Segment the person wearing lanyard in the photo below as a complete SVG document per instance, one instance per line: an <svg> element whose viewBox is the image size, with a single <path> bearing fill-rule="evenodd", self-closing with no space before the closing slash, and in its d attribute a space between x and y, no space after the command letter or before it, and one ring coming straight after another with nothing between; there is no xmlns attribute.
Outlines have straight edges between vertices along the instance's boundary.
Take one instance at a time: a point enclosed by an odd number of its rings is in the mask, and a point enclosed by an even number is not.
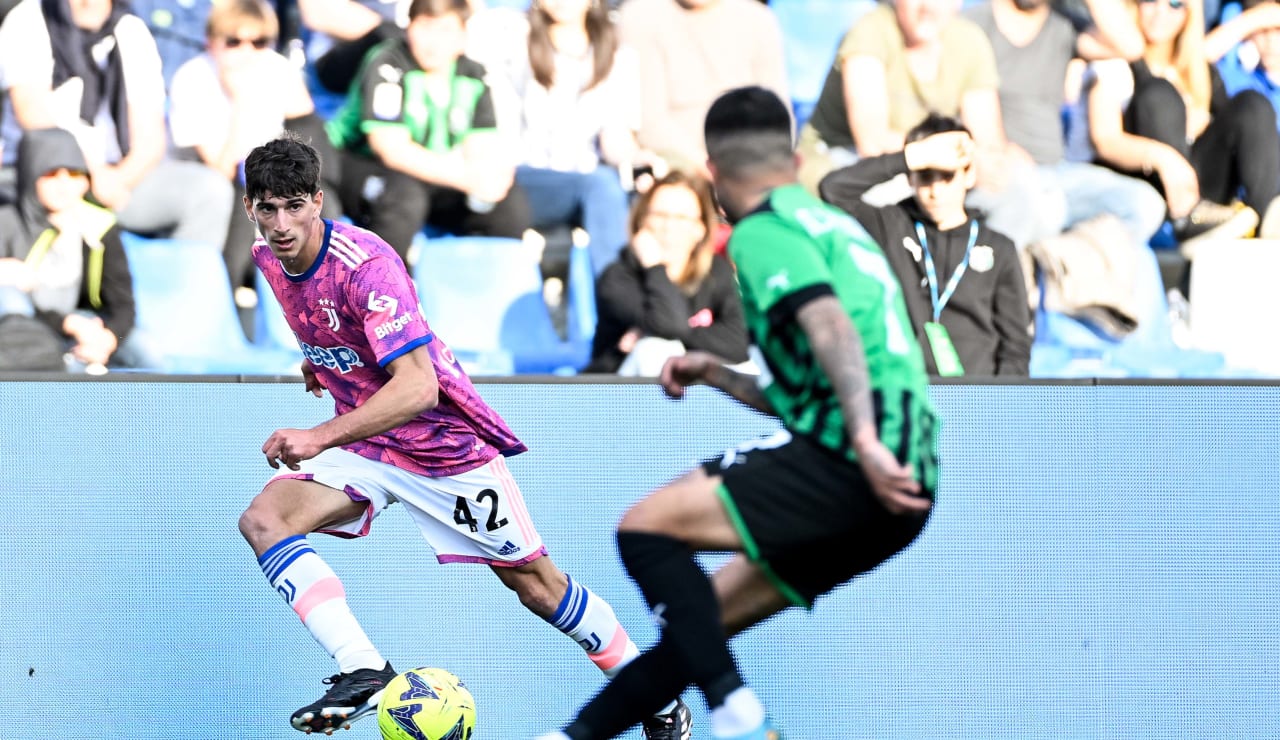
<svg viewBox="0 0 1280 740"><path fill-rule="evenodd" d="M910 131L904 151L868 158L829 174L819 186L823 199L854 215L880 245L903 286L908 312L924 352L929 373L942 376L1027 375L1029 370L1032 318L1027 298L1026 285L1015 247L1008 238L984 225L981 215L965 210L964 197L977 181L973 163L974 142L962 123L953 118L932 114ZM894 205L878 207L862 202L862 195L876 185L905 174L914 195Z"/></svg>

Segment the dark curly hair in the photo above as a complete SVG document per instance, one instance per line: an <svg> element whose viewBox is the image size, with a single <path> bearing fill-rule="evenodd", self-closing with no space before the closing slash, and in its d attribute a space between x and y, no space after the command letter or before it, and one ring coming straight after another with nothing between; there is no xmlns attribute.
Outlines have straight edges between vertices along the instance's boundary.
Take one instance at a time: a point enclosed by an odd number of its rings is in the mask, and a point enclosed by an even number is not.
<svg viewBox="0 0 1280 740"><path fill-rule="evenodd" d="M260 200L270 196L283 197L302 195L314 196L320 189L320 158L316 150L295 133L286 131L275 139L253 149L245 160L245 171L246 193L251 200Z"/></svg>

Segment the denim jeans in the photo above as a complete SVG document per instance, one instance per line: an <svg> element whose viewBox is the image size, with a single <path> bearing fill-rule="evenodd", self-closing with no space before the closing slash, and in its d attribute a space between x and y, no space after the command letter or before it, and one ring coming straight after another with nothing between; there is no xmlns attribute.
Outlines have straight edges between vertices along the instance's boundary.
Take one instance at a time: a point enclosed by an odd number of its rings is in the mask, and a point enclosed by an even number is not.
<svg viewBox="0 0 1280 740"><path fill-rule="evenodd" d="M15 287L9 286L0 286L0 316L11 314L17 314L30 317L34 316L34 307L29 294Z"/></svg>
<svg viewBox="0 0 1280 740"><path fill-rule="evenodd" d="M516 182L526 193L536 226L567 224L581 226L590 236L589 249L593 271L597 277L616 257L629 240L628 226L629 198L620 183L616 169L602 164L589 173L565 172L522 166L516 169Z"/></svg>
<svg viewBox="0 0 1280 740"><path fill-rule="evenodd" d="M1025 168L1014 175L1005 189L1000 194L977 190L971 192L967 203L986 212L988 226L1008 236L1020 248L1070 229L1073 225L1105 213L1113 215L1123 222L1138 243L1146 245L1164 221L1166 209L1163 197L1148 183L1090 163L1062 161L1058 163Z"/></svg>

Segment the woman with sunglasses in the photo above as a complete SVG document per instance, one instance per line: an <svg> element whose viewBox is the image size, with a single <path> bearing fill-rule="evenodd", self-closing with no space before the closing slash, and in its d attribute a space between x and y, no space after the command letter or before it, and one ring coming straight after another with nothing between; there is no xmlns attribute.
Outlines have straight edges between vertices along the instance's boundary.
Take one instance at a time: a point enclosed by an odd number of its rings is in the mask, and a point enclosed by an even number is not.
<svg viewBox="0 0 1280 740"><path fill-rule="evenodd" d="M1107 61L1092 65L1086 102L1089 138L1099 161L1119 171L1144 174L1165 196L1169 215L1184 255L1193 258L1195 246L1209 238L1237 238L1249 236L1280 187L1280 135L1277 131L1274 110L1262 95L1248 90L1230 97L1206 54L1201 0L1137 0L1133 6L1145 43L1142 57L1133 62ZM1239 194L1243 204L1230 205Z"/></svg>
<svg viewBox="0 0 1280 740"><path fill-rule="evenodd" d="M301 132L325 153L328 141L300 71L275 49L280 24L273 8L266 0L225 0L214 5L206 22L206 52L184 63L175 73L170 94L169 128L173 143L182 157L202 162L236 185L229 229L224 247L224 257L233 289L248 284L252 274L251 247L255 237L252 223L246 219L240 207L241 162L254 147L274 138L285 128ZM326 217L339 215L335 188L328 187ZM326 178L333 178L337 157L325 156Z"/></svg>

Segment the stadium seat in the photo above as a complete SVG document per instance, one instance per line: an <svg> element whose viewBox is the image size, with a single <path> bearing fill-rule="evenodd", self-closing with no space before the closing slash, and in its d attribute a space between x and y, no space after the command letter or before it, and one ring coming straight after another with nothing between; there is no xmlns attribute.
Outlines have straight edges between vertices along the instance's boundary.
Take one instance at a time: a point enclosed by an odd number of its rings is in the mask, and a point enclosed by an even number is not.
<svg viewBox="0 0 1280 740"><path fill-rule="evenodd" d="M450 347L469 373L477 375L575 373L589 360L590 338L582 334L581 320L570 319L568 340L560 338L544 298L539 249L517 239L490 237L453 237L433 238L424 244L413 267L413 275L427 320L441 339Z"/></svg>
<svg viewBox="0 0 1280 740"><path fill-rule="evenodd" d="M161 367L152 369L174 374L225 374L300 375L300 367L294 354L253 346L246 339L235 308L230 283L220 251L213 245L164 239L152 239L125 232L123 240L133 277L138 329L162 359Z"/></svg>
<svg viewBox="0 0 1280 740"><path fill-rule="evenodd" d="M798 126L807 121L816 103L840 42L856 20L876 6L876 0L772 0L770 6L779 22L783 37L789 90Z"/></svg>

